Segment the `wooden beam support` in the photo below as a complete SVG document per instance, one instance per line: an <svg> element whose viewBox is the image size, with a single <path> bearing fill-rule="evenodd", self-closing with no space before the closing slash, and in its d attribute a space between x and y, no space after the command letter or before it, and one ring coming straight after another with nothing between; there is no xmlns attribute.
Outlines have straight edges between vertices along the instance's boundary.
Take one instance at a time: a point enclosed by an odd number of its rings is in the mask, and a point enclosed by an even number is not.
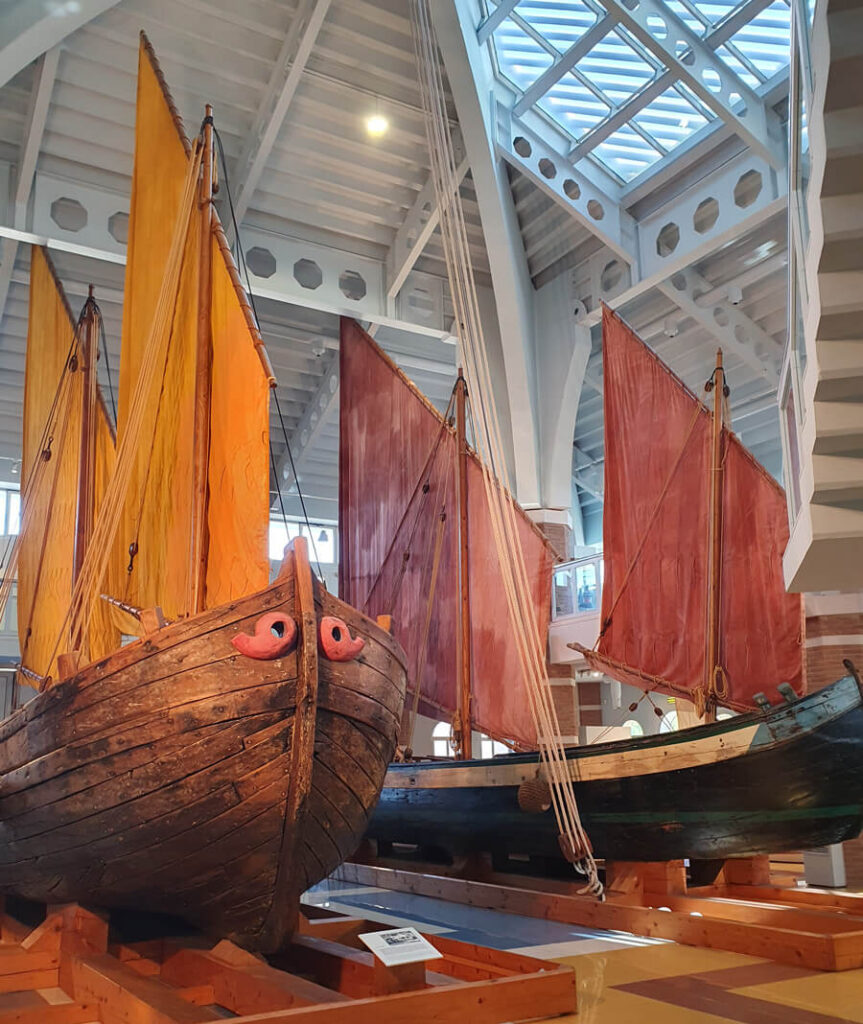
<svg viewBox="0 0 863 1024"><path fill-rule="evenodd" d="M187 1002L174 990L162 981L141 976L108 954L85 958L73 957L70 964L70 978L73 989L73 997L79 1002L97 1005L100 1011L99 1018L104 1024L201 1024L219 1019L213 1011Z"/></svg>
<svg viewBox="0 0 863 1024"><path fill-rule="evenodd" d="M236 1014L251 1014L293 1007L346 1001L346 996L284 971L278 970L229 942L221 942L211 951L183 948L169 955L163 964L161 976L164 981L177 985L211 985L215 1002Z"/></svg>

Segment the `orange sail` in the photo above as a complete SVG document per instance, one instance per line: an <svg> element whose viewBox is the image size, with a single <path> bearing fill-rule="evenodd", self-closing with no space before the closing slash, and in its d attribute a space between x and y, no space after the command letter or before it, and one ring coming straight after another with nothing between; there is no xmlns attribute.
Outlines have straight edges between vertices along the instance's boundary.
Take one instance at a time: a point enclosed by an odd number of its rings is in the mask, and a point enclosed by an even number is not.
<svg viewBox="0 0 863 1024"><path fill-rule="evenodd" d="M83 378L77 353L75 324L61 286L45 251L34 245L32 252L24 409L22 480L28 481L38 460L43 460L37 486L29 490L23 511L18 572L18 619L22 666L41 677L56 675L56 654L69 649L62 637L73 586L73 569L81 447ZM97 512L115 459L113 435L102 402L95 403L94 508ZM91 619L85 653L95 658L118 646L120 637L102 611Z"/></svg>
<svg viewBox="0 0 863 1024"><path fill-rule="evenodd" d="M268 579L267 534L269 518L268 399L270 380L258 351L260 344L215 214L212 240L211 377L208 459L207 535L205 606L210 607L265 587ZM191 215L164 368L160 368L162 383L150 396L135 466L122 510L115 559L105 588L114 596L138 608L160 605L168 619L189 614L192 585L189 551L192 536L195 384L198 324L201 220ZM135 153L123 317L118 434L121 441L141 368L148 355L147 346L187 174L190 146L148 44L142 39L139 57Z"/></svg>
<svg viewBox="0 0 863 1024"><path fill-rule="evenodd" d="M340 445L340 597L370 614L392 614L395 635L408 655L410 688L419 686L419 711L437 718L449 717L457 707L457 637L459 626L457 572L456 439L451 427L353 320L341 320ZM480 465L473 454L467 469L472 675L471 720L484 733L528 748L536 745L536 735L521 679L521 669L505 596L499 581L498 560ZM534 523L516 506L520 540L544 645L547 633L550 601L551 550Z"/></svg>
<svg viewBox="0 0 863 1024"><path fill-rule="evenodd" d="M709 478L711 463L711 413L616 314L605 308L603 322L605 452L603 625L597 651L584 653L593 666L639 688L697 697L708 690L705 652L709 561ZM724 466L719 648L721 704L739 710L754 708L753 695L787 681L800 694L804 689L803 609L801 596L785 593L781 557L788 539L786 503L780 487L731 432L723 429L721 449Z"/></svg>

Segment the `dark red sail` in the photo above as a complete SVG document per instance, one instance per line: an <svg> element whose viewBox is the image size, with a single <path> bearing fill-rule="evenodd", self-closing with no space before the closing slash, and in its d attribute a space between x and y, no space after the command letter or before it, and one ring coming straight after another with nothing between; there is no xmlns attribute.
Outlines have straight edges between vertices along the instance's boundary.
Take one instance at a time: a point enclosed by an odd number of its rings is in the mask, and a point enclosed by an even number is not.
<svg viewBox="0 0 863 1024"><path fill-rule="evenodd" d="M707 686L706 660L711 413L616 314L605 308L603 318L605 449L603 629L596 652L585 653L592 665L640 688L687 695ZM752 695L788 681L799 694L805 689L802 598L785 592L781 558L788 539L786 503L780 487L731 432L724 430L721 449L724 463L719 661L728 691L721 704L741 711L754 707Z"/></svg>
<svg viewBox="0 0 863 1024"><path fill-rule="evenodd" d="M419 677L419 712L447 720L457 708L457 640L459 625L457 570L456 444L453 430L354 320L341 320L340 443L340 596L372 615L392 614L394 634L407 652L411 690ZM468 527L470 539L470 594L472 637L472 722L484 734L534 748L536 740L505 595L499 580L498 558L489 514L481 465L472 455L468 467ZM551 550L536 527L516 505L519 534L543 645L546 641L550 601ZM438 537L440 537L437 577L431 604L429 600ZM428 643L423 644L429 614Z"/></svg>

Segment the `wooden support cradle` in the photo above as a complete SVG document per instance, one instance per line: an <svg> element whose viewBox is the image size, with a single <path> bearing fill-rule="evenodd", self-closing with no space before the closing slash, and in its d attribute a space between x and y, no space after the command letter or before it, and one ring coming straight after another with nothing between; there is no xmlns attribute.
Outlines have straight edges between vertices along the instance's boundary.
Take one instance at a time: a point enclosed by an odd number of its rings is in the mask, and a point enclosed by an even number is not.
<svg viewBox="0 0 863 1024"><path fill-rule="evenodd" d="M684 944L732 951L814 969L833 971L863 968L863 894L836 893L829 890L771 885L769 857L717 861L712 885L689 887L683 861L655 862L606 862L606 902L579 893L580 883L486 871L479 877L448 877L440 867L395 861L388 868L378 864L346 862L333 875L340 881L389 889L564 923L667 939Z"/></svg>
<svg viewBox="0 0 863 1024"><path fill-rule="evenodd" d="M112 941L107 917L74 904L49 907L43 923L32 929L4 913L0 935L0 1024L200 1024L224 1018L226 1010L240 1024L402 1024L407 1020L484 1024L560 1015L575 1011L575 974L570 968L434 936L429 939L444 956L429 963L386 969L357 939L358 934L388 927L374 922L334 915L310 906L292 943L271 963L225 940L214 944L198 936L178 938L161 937L141 942Z"/></svg>

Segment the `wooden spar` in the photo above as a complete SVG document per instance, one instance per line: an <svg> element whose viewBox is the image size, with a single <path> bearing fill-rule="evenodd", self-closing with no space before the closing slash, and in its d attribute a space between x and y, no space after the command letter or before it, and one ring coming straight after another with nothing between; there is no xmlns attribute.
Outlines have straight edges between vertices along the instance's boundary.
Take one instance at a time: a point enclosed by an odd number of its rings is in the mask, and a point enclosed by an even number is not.
<svg viewBox="0 0 863 1024"><path fill-rule="evenodd" d="M78 337L77 352L78 371L81 375L81 418L74 546L72 586L75 586L81 571L93 531L95 508L95 448L96 404L98 396L97 379L97 362L100 319L100 313L93 296L93 286L90 284L88 297L77 330ZM83 650L84 636L72 635L69 642L71 651Z"/></svg>
<svg viewBox="0 0 863 1024"><path fill-rule="evenodd" d="M705 704L704 721L713 721L715 717L715 702L711 700L715 687L714 674L719 666L722 537L722 509L723 477L722 446L723 410L726 389L722 350L718 348L715 368L707 389L713 391L712 429L712 452L710 474L709 562L708 588L708 608L705 677Z"/></svg>
<svg viewBox="0 0 863 1024"><path fill-rule="evenodd" d="M471 633L469 579L469 557L467 473L468 457L465 408L467 391L465 378L460 366L456 386L456 421L458 470L457 478L459 556L459 572L458 691L458 712L461 734L461 741L458 756L462 759L470 759L472 754L471 697Z"/></svg>
<svg viewBox="0 0 863 1024"><path fill-rule="evenodd" d="M204 611L206 574L208 553L207 520L212 357L211 332L212 259L211 242L213 219L213 107L207 103L202 131L203 155L200 200L201 229L199 259L194 431L193 492L190 556L190 615Z"/></svg>
<svg viewBox="0 0 863 1024"><path fill-rule="evenodd" d="M90 284L88 297L79 326L77 352L78 370L82 375L81 402L81 424L73 572L73 586L80 573L93 527L95 476L95 416L97 395L96 374L100 315L93 296L93 286Z"/></svg>

